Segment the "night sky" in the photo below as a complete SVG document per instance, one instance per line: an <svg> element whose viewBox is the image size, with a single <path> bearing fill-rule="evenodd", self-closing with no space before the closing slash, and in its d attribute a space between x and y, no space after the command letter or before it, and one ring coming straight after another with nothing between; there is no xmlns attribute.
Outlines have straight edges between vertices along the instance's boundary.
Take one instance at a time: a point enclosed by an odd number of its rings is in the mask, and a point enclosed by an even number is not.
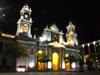
<svg viewBox="0 0 100 75"><path fill-rule="evenodd" d="M3 31L3 32L15 35L16 33L17 26L17 22L20 17L20 11L25 4L27 3L32 10L32 21L33 19L32 28L32 35L36 34L40 36L42 35L43 30L46 26L46 25L50 26L50 24L56 23L57 27L58 25L59 30L63 30L64 34L65 35L66 35L67 29L66 31L66 27L69 23L69 21L73 21L72 22L76 27L76 33L78 34L78 38L79 42L82 41L88 43L86 42L91 42L95 40L99 40L100 38L100 1L98 0L65 0L45 0L47 1L41 0L0 0L0 29L4 30ZM37 30L34 29L37 28ZM64 37L65 40L65 36Z"/></svg>

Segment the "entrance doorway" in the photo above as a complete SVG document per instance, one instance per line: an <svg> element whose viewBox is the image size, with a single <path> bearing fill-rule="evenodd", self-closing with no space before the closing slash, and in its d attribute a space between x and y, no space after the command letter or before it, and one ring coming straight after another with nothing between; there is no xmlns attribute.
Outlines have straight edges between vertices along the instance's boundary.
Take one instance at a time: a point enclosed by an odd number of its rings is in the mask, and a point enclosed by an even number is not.
<svg viewBox="0 0 100 75"><path fill-rule="evenodd" d="M69 70L70 70L70 62L68 61L64 61L66 62L65 65L66 69Z"/></svg>
<svg viewBox="0 0 100 75"><path fill-rule="evenodd" d="M70 61L67 59L65 61L65 66L67 70L70 70ZM66 53L65 58L70 58L69 57L68 53L67 55Z"/></svg>
<svg viewBox="0 0 100 75"><path fill-rule="evenodd" d="M44 70L44 63L42 63L38 61L38 64L37 64L37 57L38 57L38 60L41 58L41 55L42 55L43 51L39 50L38 53L36 54L36 65L39 65L37 66L38 67L38 70ZM38 56L37 56L38 55Z"/></svg>
<svg viewBox="0 0 100 75"><path fill-rule="evenodd" d="M57 53L56 52L52 54L52 66L53 70L58 70L59 68L59 57Z"/></svg>

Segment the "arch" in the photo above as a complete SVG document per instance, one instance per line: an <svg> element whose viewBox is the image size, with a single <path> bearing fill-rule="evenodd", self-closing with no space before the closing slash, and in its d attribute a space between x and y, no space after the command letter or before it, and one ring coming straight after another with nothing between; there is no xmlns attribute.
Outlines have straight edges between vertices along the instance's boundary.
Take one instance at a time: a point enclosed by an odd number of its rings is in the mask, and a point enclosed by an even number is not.
<svg viewBox="0 0 100 75"><path fill-rule="evenodd" d="M71 29L69 29L68 33L70 34L71 33Z"/></svg>
<svg viewBox="0 0 100 75"><path fill-rule="evenodd" d="M56 52L52 54L52 66L53 70L58 70L59 68L59 59L58 52L57 54Z"/></svg>
<svg viewBox="0 0 100 75"><path fill-rule="evenodd" d="M73 34L74 33L74 29L72 29Z"/></svg>
<svg viewBox="0 0 100 75"><path fill-rule="evenodd" d="M70 70L70 61L67 59L65 61L65 68L68 70ZM65 58L67 58L71 55L67 54L69 53L65 54Z"/></svg>
<svg viewBox="0 0 100 75"><path fill-rule="evenodd" d="M23 27L25 33L26 32L28 31L28 27L25 23L24 25L24 29Z"/></svg>
<svg viewBox="0 0 100 75"><path fill-rule="evenodd" d="M38 69L39 70L44 70L44 63L38 62L38 64L37 63L37 54L39 54L38 59L39 60L40 59L43 52L44 51L39 50L36 54L36 65L38 65Z"/></svg>

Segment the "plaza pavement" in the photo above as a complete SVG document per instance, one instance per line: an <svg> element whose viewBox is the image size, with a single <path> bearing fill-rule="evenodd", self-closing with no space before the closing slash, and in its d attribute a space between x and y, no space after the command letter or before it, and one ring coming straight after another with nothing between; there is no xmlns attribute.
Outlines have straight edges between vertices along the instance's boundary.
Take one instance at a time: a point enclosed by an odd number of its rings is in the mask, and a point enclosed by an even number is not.
<svg viewBox="0 0 100 75"><path fill-rule="evenodd" d="M0 73L0 75L100 75L100 72L25 72L23 73Z"/></svg>

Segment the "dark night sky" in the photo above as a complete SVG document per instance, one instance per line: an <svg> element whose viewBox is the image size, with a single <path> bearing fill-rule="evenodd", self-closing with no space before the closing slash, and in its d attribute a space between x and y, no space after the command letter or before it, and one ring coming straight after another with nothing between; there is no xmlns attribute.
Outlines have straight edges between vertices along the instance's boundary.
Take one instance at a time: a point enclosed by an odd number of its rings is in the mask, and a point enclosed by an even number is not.
<svg viewBox="0 0 100 75"><path fill-rule="evenodd" d="M0 29L2 29L5 33L14 34L16 33L17 26L17 22L20 17L20 11L25 4L27 3L32 10L32 17L33 21L32 26L32 34L37 33L40 37L42 33L44 28L46 27L46 25L50 26L50 24L56 23L57 27L58 25L59 30L63 30L64 34L66 34L67 30L66 31L66 27L71 20L76 27L76 32L78 35L78 40L81 41L87 42L91 42L95 40L99 40L100 38L100 1L98 0L66 0L45 0L47 1L41 0L0 0L0 8L3 8L1 9L0 10L0 16L3 18L0 18ZM35 28L39 29L36 32ZM5 14L5 17L1 16L4 14Z"/></svg>

